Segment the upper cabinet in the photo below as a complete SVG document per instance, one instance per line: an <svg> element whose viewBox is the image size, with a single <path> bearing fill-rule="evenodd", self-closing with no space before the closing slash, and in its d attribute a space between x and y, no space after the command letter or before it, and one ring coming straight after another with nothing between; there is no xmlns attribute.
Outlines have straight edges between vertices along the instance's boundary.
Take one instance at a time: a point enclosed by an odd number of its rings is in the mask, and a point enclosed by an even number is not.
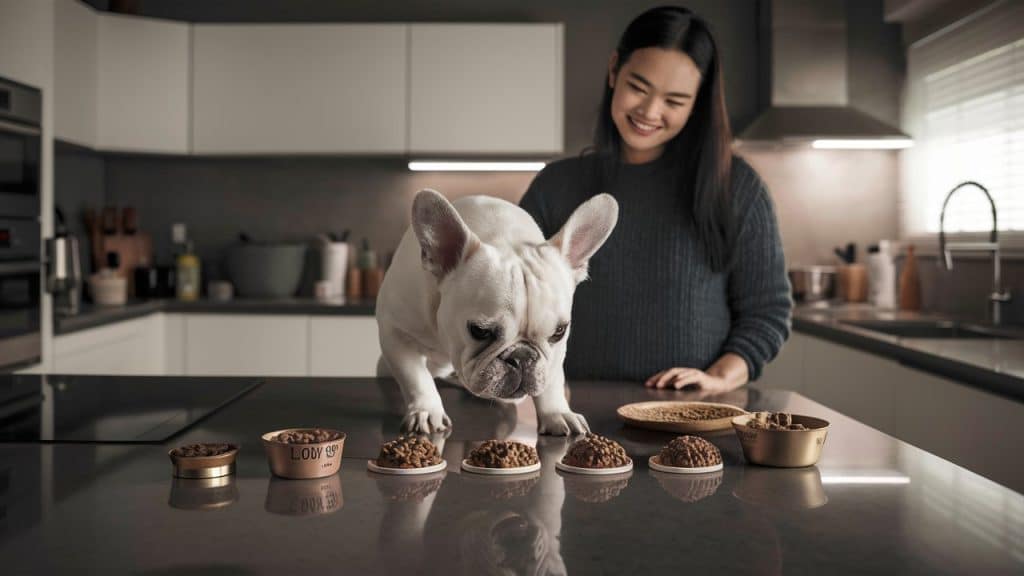
<svg viewBox="0 0 1024 576"><path fill-rule="evenodd" d="M407 25L344 24L198 25L194 26L193 51L193 151L198 154L301 153L395 154L404 152L407 122L406 85Z"/></svg>
<svg viewBox="0 0 1024 576"><path fill-rule="evenodd" d="M43 90L44 101L47 97L53 83L54 5L52 0L37 0L33 1L15 0L0 0L0 76ZM44 122L50 121L47 117Z"/></svg>
<svg viewBox="0 0 1024 576"><path fill-rule="evenodd" d="M98 127L98 76L97 61L98 39L98 16L89 6L77 0L57 0L55 7L54 92L54 121L55 137L91 148L96 146Z"/></svg>
<svg viewBox="0 0 1024 576"><path fill-rule="evenodd" d="M189 153L190 43L190 25L185 23L103 13L98 15L98 116L97 147L104 150L167 153Z"/></svg>
<svg viewBox="0 0 1024 576"><path fill-rule="evenodd" d="M563 26L559 24L412 24L410 43L410 117L408 149L410 153L464 153L477 154L512 153L561 153L563 149Z"/></svg>
<svg viewBox="0 0 1024 576"><path fill-rule="evenodd" d="M563 25L555 24L195 24L98 12L76 0L26 3L52 7L56 137L104 151L218 155L224 154L471 155L553 155L563 152ZM47 59L45 51L17 53L2 49L10 36L26 36L12 22L32 16L45 21L45 10L33 11L19 3L0 3L0 40L0 71L35 70L32 61Z"/></svg>

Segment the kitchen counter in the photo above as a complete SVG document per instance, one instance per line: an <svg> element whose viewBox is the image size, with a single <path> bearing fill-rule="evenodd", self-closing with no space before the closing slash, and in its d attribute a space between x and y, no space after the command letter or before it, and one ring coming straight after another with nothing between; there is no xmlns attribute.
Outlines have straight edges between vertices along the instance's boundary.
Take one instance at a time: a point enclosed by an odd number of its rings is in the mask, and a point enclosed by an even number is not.
<svg viewBox="0 0 1024 576"><path fill-rule="evenodd" d="M0 558L6 574L79 573L189 574L402 573L575 573L579 574L730 573L1020 574L1024 569L1024 496L859 423L793 392L744 388L718 399L752 409L782 410L824 417L832 424L820 463L807 469L773 469L747 465L732 431L707 437L722 450L726 470L710 477L666 476L648 470L646 462L673 435L623 427L614 414L618 405L639 400L689 398L689 393L648 390L635 384L576 382L571 385L572 405L587 416L594 430L620 441L637 463L629 477L580 477L557 472L553 465L568 445L566 438L536 437L532 402L510 405L480 400L452 387L441 391L455 430L442 444L448 471L425 477L388 477L368 473L365 462L399 429L402 402L394 381L382 379L253 379L261 386L163 444L0 444ZM341 473L321 480L294 481L271 478L259 441L260 433L284 427L312 425L338 428L348 433ZM479 477L458 471L458 462L473 442L495 437L537 442L545 468L531 477ZM172 480L167 450L182 443L215 440L241 442L237 474L218 487ZM101 385L112 377L23 376L55 393L70 386Z"/></svg>
<svg viewBox="0 0 1024 576"><path fill-rule="evenodd" d="M1007 329L1019 335L1019 339L938 339L897 337L846 324L845 321L876 320L903 320L950 319L916 312L886 311L864 305L841 305L832 307L810 306L797 306L793 314L793 330L896 360L908 366L919 369L993 393L1024 402L1024 331L1019 327Z"/></svg>
<svg viewBox="0 0 1024 576"><path fill-rule="evenodd" d="M261 299L238 298L228 301L201 300L193 302L184 302L172 299L130 301L126 306L105 307L88 304L83 305L78 315L54 315L54 333L60 335L160 312L211 314L292 314L315 315L351 315L374 316L375 299L341 299L322 301L308 298Z"/></svg>

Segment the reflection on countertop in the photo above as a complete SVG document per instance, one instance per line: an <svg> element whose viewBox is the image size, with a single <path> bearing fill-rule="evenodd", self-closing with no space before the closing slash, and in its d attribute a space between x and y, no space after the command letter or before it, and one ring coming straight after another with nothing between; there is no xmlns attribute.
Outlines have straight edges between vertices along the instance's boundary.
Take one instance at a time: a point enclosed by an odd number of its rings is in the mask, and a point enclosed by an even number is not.
<svg viewBox="0 0 1024 576"><path fill-rule="evenodd" d="M200 573L269 574L341 570L354 573L677 573L681 566L696 572L743 574L786 573L949 573L1020 574L1024 567L1024 496L868 427L795 393L749 387L721 399L751 410L784 411L826 418L832 425L820 462L803 470L763 468L747 464L734 434L717 434L706 437L722 451L725 470L708 478L664 478L647 469L646 460L674 435L624 426L614 413L619 404L656 399L693 399L691 393L650 390L634 383L572 382L573 408L586 415L594 430L621 443L637 464L629 479L606 478L597 487L553 468L573 439L536 436L533 403L495 404L446 386L440 392L455 429L438 440L450 468L431 476L387 477L367 472L366 460L376 456L381 442L397 436L403 407L395 382L384 379L267 378L264 384L163 444L121 446L0 443L0 557L9 573ZM348 433L341 472L325 479L294 481L272 478L258 440L261 432L294 425L332 426ZM172 478L166 451L173 446L200 441L240 442L236 474L220 485L185 484ZM482 477L462 472L457 465L477 441L509 437L537 445L543 470L523 477ZM194 378L196 385L221 379Z"/></svg>

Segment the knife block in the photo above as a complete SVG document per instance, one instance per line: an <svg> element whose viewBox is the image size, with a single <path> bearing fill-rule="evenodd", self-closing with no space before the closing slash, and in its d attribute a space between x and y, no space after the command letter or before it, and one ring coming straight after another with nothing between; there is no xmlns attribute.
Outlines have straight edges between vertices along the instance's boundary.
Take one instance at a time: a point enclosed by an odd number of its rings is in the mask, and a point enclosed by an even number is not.
<svg viewBox="0 0 1024 576"><path fill-rule="evenodd" d="M126 278L128 282L128 297L135 296L134 277L135 267L151 265L153 261L152 256L152 242L150 236L144 233L129 235L120 234L103 236L101 240L102 254L105 261L105 254L109 252L117 252L121 261L117 270L119 274Z"/></svg>

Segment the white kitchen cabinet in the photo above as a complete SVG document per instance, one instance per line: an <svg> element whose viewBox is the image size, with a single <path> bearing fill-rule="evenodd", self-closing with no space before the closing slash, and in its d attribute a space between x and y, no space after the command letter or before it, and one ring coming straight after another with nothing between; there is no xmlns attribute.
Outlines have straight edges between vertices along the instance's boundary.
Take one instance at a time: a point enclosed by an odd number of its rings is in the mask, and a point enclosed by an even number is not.
<svg viewBox="0 0 1024 576"><path fill-rule="evenodd" d="M409 152L415 154L438 153L462 153L557 154L563 151L563 26L559 24L412 24L410 37Z"/></svg>
<svg viewBox="0 0 1024 576"><path fill-rule="evenodd" d="M953 381L902 365L895 361L817 338L805 337L802 393L836 410L900 439L998 482L1018 486L1024 483L1024 465L1006 455L1018 452L1019 435L1008 431L1014 429L1011 423L1024 422L1024 403L1005 398Z"/></svg>
<svg viewBox="0 0 1024 576"><path fill-rule="evenodd" d="M164 375L186 375L186 325L185 316L180 314L162 314L164 319L163 328L163 349Z"/></svg>
<svg viewBox="0 0 1024 576"><path fill-rule="evenodd" d="M0 0L0 76L46 91L50 90L53 82L54 28L54 0Z"/></svg>
<svg viewBox="0 0 1024 576"><path fill-rule="evenodd" d="M763 368L761 376L757 381L758 388L767 389L781 389L802 392L803 388L802 374L805 344L807 337L793 331L775 359Z"/></svg>
<svg viewBox="0 0 1024 576"><path fill-rule="evenodd" d="M309 317L284 315L242 315L186 314L185 319L185 370L187 375L304 376L308 374L309 354Z"/></svg>
<svg viewBox="0 0 1024 576"><path fill-rule="evenodd" d="M65 374L133 375L159 375L164 373L163 332L163 318L161 314L155 314L57 336L54 341L54 372Z"/></svg>
<svg viewBox="0 0 1024 576"><path fill-rule="evenodd" d="M98 122L97 147L102 150L166 153L189 153L190 79L191 36L189 24L134 16L100 13L98 17Z"/></svg>
<svg viewBox="0 0 1024 576"><path fill-rule="evenodd" d="M54 84L54 129L56 138L93 148L97 142L98 120L98 27L99 18L93 9L78 0L56 0L55 9Z"/></svg>
<svg viewBox="0 0 1024 576"><path fill-rule="evenodd" d="M195 24L193 39L193 141L195 154L308 153L401 153L405 150L407 26L399 24L303 24L227 25Z"/></svg>
<svg viewBox="0 0 1024 576"><path fill-rule="evenodd" d="M377 322L373 316L327 316L311 318L310 337L310 376L334 376L375 377L378 359L381 355Z"/></svg>

